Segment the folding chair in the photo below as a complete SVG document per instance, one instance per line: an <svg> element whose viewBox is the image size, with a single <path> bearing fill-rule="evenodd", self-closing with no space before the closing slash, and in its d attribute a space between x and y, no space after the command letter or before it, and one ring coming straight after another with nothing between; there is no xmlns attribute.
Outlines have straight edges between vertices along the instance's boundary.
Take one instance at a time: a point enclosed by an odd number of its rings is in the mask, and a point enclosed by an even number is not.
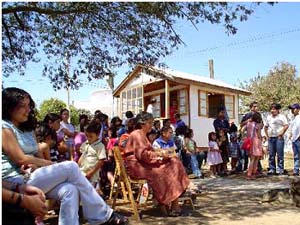
<svg viewBox="0 0 300 225"><path fill-rule="evenodd" d="M141 191L143 186L146 182L146 180L134 180L129 177L126 170L122 156L118 147L116 147L113 149L115 160L116 166L114 176L113 184L111 188L110 197L112 201L112 206L113 210L115 208L117 199L121 188L122 193L123 197L123 202L120 204L131 204L131 207L133 211L135 219L139 221L140 217L138 211L138 203L141 195ZM139 190L138 192L137 199L135 199L133 194L132 187L133 184L137 185ZM143 205L139 205L139 207L141 206Z"/></svg>

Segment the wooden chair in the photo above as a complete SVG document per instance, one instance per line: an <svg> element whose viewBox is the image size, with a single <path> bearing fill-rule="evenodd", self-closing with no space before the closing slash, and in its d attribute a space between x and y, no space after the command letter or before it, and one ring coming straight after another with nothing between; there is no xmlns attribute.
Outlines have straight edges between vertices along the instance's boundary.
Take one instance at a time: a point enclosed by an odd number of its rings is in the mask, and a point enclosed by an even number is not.
<svg viewBox="0 0 300 225"><path fill-rule="evenodd" d="M134 180L129 177L126 170L122 156L118 147L116 147L113 149L115 160L116 166L114 176L113 184L111 188L110 195L110 200L112 200L112 206L113 210L115 208L117 199L121 188L123 199L121 205L127 204L131 204L131 207L133 211L135 219L139 221L140 217L138 212L138 203L141 195L141 191L143 186L146 182L146 180ZM138 188L138 194L136 199L135 200L133 193L134 195L132 188L135 184ZM143 204L146 206L147 206L147 204Z"/></svg>

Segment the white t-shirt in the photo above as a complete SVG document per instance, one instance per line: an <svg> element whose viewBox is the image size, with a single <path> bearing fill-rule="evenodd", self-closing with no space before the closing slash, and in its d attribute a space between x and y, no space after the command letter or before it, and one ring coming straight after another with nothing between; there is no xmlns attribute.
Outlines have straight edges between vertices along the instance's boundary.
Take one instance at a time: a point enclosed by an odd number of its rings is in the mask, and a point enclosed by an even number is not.
<svg viewBox="0 0 300 225"><path fill-rule="evenodd" d="M290 123L291 130L292 136L292 142L295 142L300 136L300 115L296 115L298 116L295 116L293 120Z"/></svg>
<svg viewBox="0 0 300 225"><path fill-rule="evenodd" d="M269 115L267 117L265 127L269 128L268 129L268 136L271 137L278 137L282 132L284 128L284 126L288 125L288 122L285 116L281 114L279 114L275 116Z"/></svg>
<svg viewBox="0 0 300 225"><path fill-rule="evenodd" d="M66 123L62 121L60 123L60 130L57 132L62 132L63 134L62 129L65 128L68 130L72 133L76 132L75 131L75 130L74 126L70 123ZM66 142L66 144L70 145L74 145L74 138L67 137Z"/></svg>
<svg viewBox="0 0 300 225"><path fill-rule="evenodd" d="M153 114L154 108L155 107L151 104L150 103L147 107L146 113L147 112Z"/></svg>

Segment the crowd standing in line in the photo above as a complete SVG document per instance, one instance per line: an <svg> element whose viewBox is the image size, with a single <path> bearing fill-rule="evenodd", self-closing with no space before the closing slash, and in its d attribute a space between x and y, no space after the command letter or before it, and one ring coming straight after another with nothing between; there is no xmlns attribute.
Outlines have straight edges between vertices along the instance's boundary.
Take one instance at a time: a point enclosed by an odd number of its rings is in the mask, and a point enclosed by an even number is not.
<svg viewBox="0 0 300 225"><path fill-rule="evenodd" d="M245 179L254 179L261 176L262 170L260 159L267 154L269 161L268 175L284 174L284 135L289 126L286 117L280 113L281 106L277 104L271 104L270 109L271 113L263 125L262 117L258 111L258 103L253 101L250 105L250 112L243 117L239 129L233 122L229 123L225 108L221 107L213 124L215 131L208 134L208 148L203 150L199 148L193 138L197 134L197 130L190 129L184 122L174 108L174 115L172 120L166 119L162 121L154 120L152 112L141 112L135 116L130 110L125 113L126 118L113 117L110 122L107 115L97 110L92 119L83 114L79 117L80 128L78 133L72 124L68 122L70 112L66 109L62 109L60 115L51 112L46 115L43 121L36 123L33 101L28 93L18 88L5 88L2 93L3 98L2 119L2 178L5 182L29 188L32 192L32 197L26 197L26 191L20 192L6 185L3 193L6 201L28 209L34 216L43 218L46 212L31 205L31 200L40 196L39 205L44 205L43 192L47 198L54 199L60 202L59 224L78 224L79 199L82 203L84 216L91 224L128 224L127 218L116 213L104 202L112 185L115 166L113 151L115 147L119 147L127 168L129 176L136 179L145 179L153 192L154 198L162 208L166 209L169 216L179 216L183 214L177 199L188 192L198 193L200 189L191 182L190 178L205 178L202 168L203 162L210 166L210 177L214 178L247 171ZM289 106L294 117L290 124L290 134L294 155L294 168L293 175L299 176L300 119L299 112L300 108L299 104L294 104ZM251 147L247 149L243 148L243 143L247 138L251 140ZM277 154L278 165L274 162ZM9 191L13 197L7 198Z"/></svg>

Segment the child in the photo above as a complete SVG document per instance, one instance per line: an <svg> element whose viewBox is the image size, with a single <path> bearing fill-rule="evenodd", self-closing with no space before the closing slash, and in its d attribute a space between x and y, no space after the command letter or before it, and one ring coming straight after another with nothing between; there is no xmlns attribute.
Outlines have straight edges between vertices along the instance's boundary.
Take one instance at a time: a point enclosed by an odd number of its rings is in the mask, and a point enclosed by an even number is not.
<svg viewBox="0 0 300 225"><path fill-rule="evenodd" d="M196 143L193 139L194 134L192 129L188 128L184 136L184 147L186 151L190 154L191 158L191 165L193 173L194 174L196 178L201 178L202 175L200 170L199 165L197 158L197 153L199 152L196 152Z"/></svg>
<svg viewBox="0 0 300 225"><path fill-rule="evenodd" d="M209 148L207 158L207 162L210 167L210 169L212 173L212 177L215 178L217 173L221 172L220 171L220 167L223 162L222 158L217 141L217 136L215 132L210 132L208 135L209 144L208 142Z"/></svg>
<svg viewBox="0 0 300 225"><path fill-rule="evenodd" d="M268 141L265 135L264 137L263 135L262 140L263 154L265 159L268 159L269 152L268 147Z"/></svg>
<svg viewBox="0 0 300 225"><path fill-rule="evenodd" d="M43 123L39 123L41 124L38 124L35 130L35 134L37 139L39 150L39 157L47 160L51 160L50 153L50 146L52 146L53 142L52 138L53 134L56 135L52 129L47 125Z"/></svg>
<svg viewBox="0 0 300 225"><path fill-rule="evenodd" d="M228 143L227 137L224 135L226 135L224 131L225 130L221 130L223 129L219 130L218 135L219 137L217 141L219 148L219 149L221 152L222 160L223 162L221 166L221 175L225 175L224 176L228 175L227 172L227 164L229 161Z"/></svg>
<svg viewBox="0 0 300 225"><path fill-rule="evenodd" d="M165 149L163 150L168 150L168 155L173 156L171 155L175 155L176 146L173 140L172 141L172 136L173 132L172 128L168 126L164 126L161 130L161 136L154 141L152 145L153 149L158 150Z"/></svg>
<svg viewBox="0 0 300 225"><path fill-rule="evenodd" d="M106 158L106 153L105 148L101 141L100 142L99 136L101 128L101 125L94 121L93 121L85 127L85 132L87 139L87 141L81 145L80 150L82 154L78 161L78 164L82 172L86 177L92 184L95 188L96 187L99 177L99 171L102 167Z"/></svg>
<svg viewBox="0 0 300 225"><path fill-rule="evenodd" d="M239 158L240 146L239 147L238 136L237 127L233 124L230 128L230 147L231 165L231 172L234 173L236 172L237 163Z"/></svg>

